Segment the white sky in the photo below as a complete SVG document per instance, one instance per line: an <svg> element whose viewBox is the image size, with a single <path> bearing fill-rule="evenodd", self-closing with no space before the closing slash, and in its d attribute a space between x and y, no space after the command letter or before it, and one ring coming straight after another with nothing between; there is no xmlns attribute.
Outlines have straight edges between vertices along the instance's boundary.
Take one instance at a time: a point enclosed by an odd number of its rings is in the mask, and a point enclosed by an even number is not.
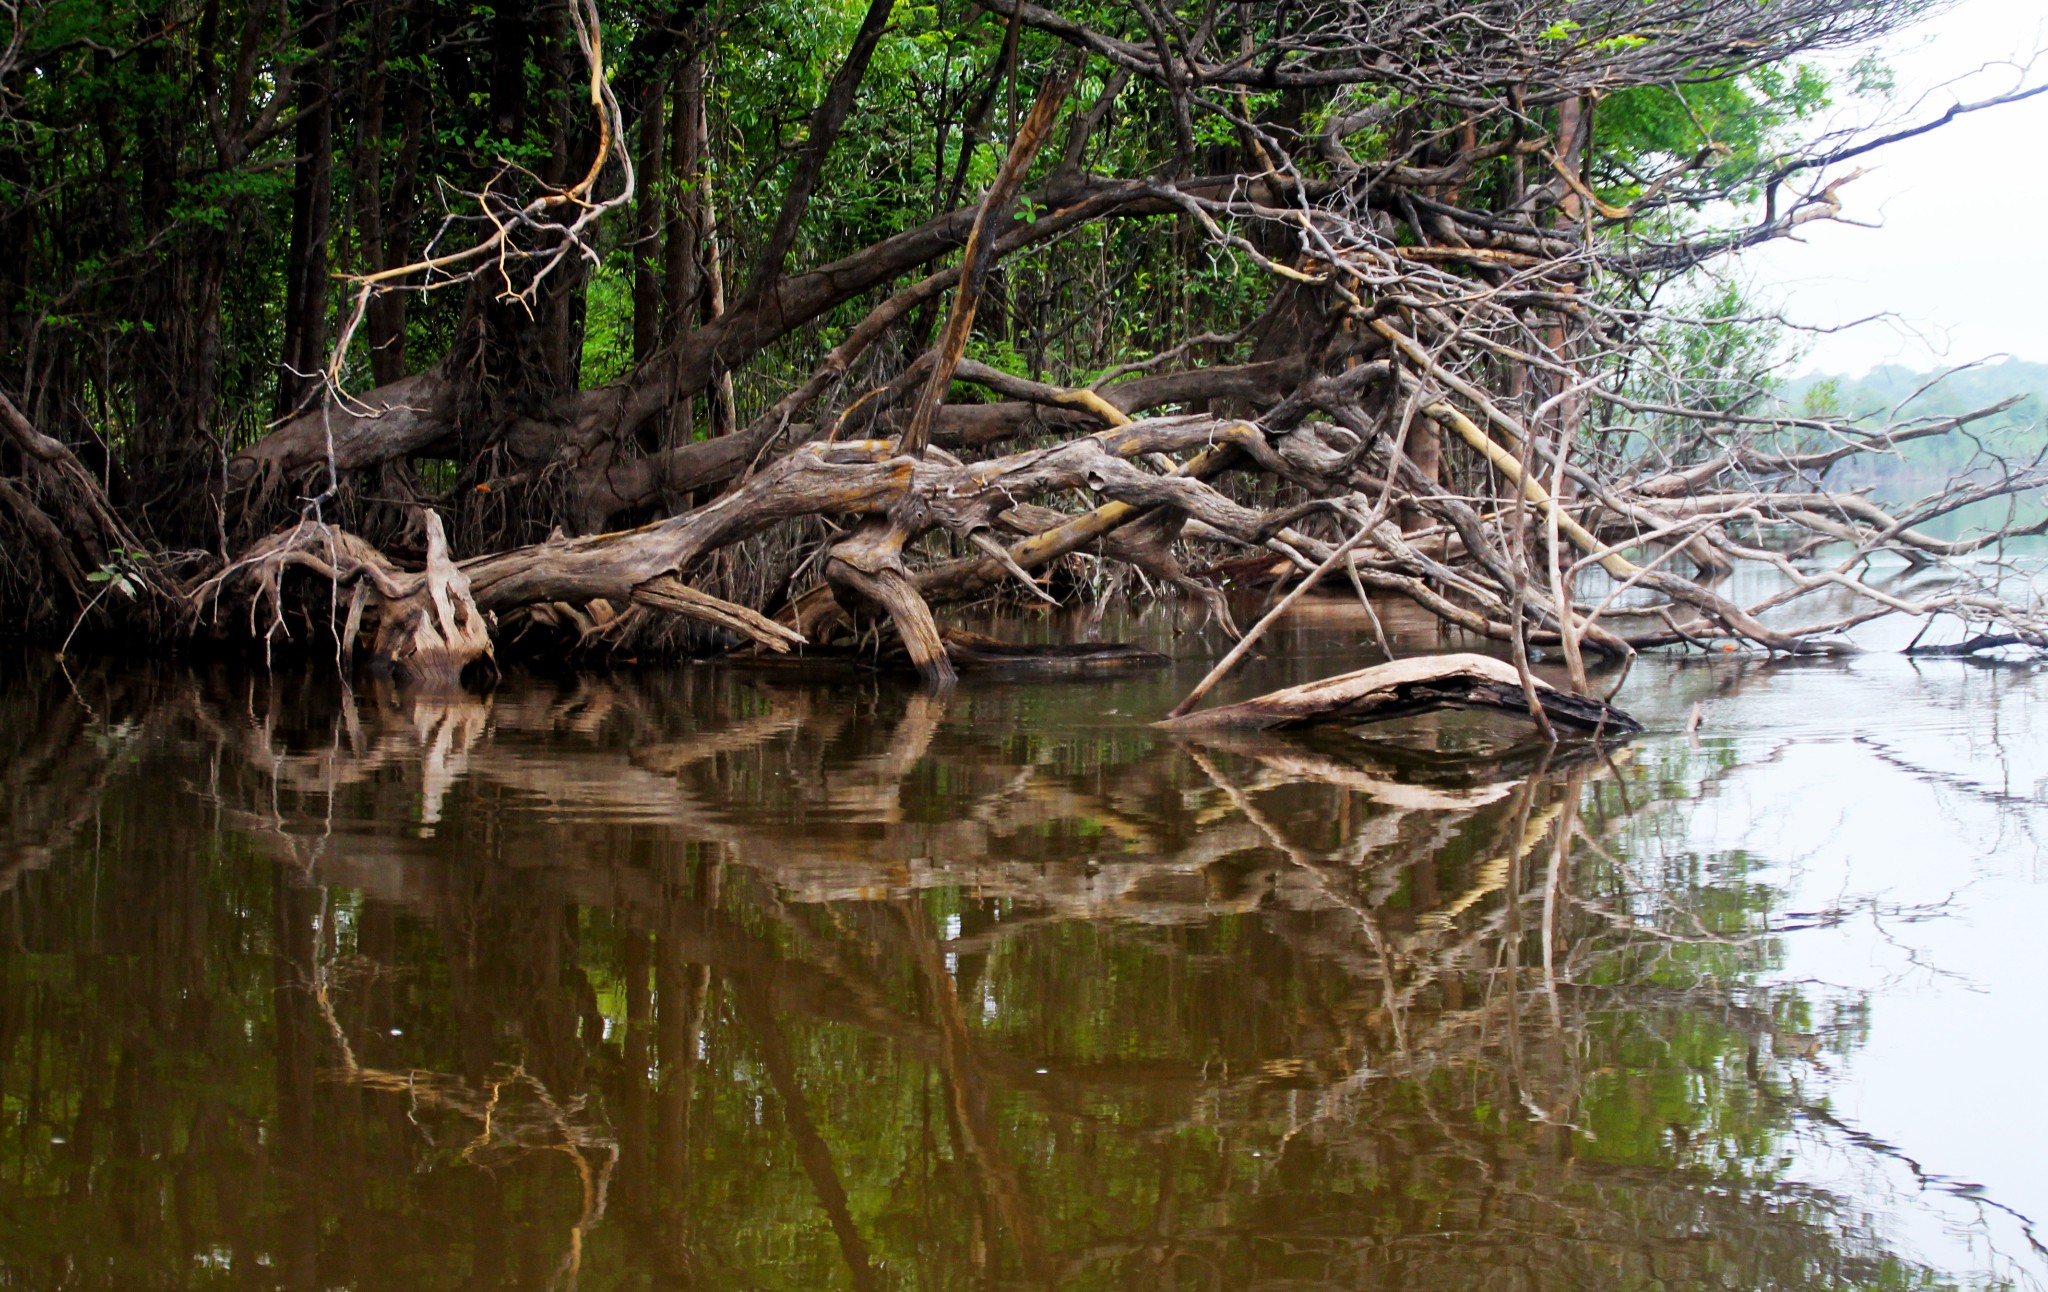
<svg viewBox="0 0 2048 1292"><path fill-rule="evenodd" d="M1759 304L1779 305L1796 322L1832 328L1870 315L1894 315L1850 330L1814 337L1796 369L1858 374L1888 361L1920 369L2005 355L2048 362L2048 94L2022 103L1985 110L1842 167L1866 166L1867 174L1840 190L1847 218L1881 224L1878 229L1814 223L1799 238L1749 252L1740 264ZM1882 52L1898 77L1894 103L1901 106L1946 81L1998 60L2025 62L2034 49L2048 47L2048 0L1966 0L1893 41ZM1976 100L2013 87L2021 76L2014 66L1988 68L1958 87L1963 99ZM1937 90L1916 118L1937 115L1957 94ZM2048 56L2026 82L2048 79Z"/></svg>

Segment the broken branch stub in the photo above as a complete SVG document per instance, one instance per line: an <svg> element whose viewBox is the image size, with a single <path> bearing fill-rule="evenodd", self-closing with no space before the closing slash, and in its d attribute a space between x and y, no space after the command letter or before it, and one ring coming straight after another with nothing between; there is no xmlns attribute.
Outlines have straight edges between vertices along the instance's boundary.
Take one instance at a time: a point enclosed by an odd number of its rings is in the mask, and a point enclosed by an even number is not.
<svg viewBox="0 0 2048 1292"><path fill-rule="evenodd" d="M427 540L426 565L417 588L389 603L382 614L373 648L373 659L415 685L446 689L458 689L463 672L475 662L494 658L489 624L473 598L468 577L451 560L443 524L438 514L429 509L423 514Z"/></svg>
<svg viewBox="0 0 2048 1292"><path fill-rule="evenodd" d="M1242 702L1169 719L1155 725L1171 731L1206 731L1224 729L1285 730L1324 726L1351 726L1446 708L1495 710L1528 719L1530 714L1522 680L1513 665L1488 656L1464 653L1441 656L1408 658L1277 691ZM1537 701L1553 724L1589 734L1629 735L1642 731L1642 725L1621 710L1594 698L1571 695L1538 680L1535 685Z"/></svg>

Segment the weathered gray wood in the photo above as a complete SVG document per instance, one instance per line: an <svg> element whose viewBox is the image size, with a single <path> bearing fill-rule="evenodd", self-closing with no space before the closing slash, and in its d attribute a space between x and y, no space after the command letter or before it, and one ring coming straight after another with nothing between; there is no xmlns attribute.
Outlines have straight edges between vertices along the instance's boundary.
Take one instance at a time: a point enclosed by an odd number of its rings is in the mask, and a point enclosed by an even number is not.
<svg viewBox="0 0 2048 1292"><path fill-rule="evenodd" d="M802 635L746 607L726 601L691 587L672 575L663 575L633 588L632 599L637 603L710 624L747 638L756 645L780 653L807 643Z"/></svg>

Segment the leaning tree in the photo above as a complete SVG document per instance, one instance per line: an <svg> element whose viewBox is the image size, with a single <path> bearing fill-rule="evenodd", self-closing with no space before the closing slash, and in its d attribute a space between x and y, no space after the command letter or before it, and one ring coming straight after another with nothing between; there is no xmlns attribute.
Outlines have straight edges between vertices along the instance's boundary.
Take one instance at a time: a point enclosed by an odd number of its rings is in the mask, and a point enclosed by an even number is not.
<svg viewBox="0 0 2048 1292"><path fill-rule="evenodd" d="M1961 538L1927 523L2047 483L2042 468L1978 433L2003 406L1956 417L1808 416L1769 397L1755 319L1700 287L1717 260L1842 214L1858 159L1890 141L2034 89L1932 112L1905 105L1856 130L1820 125L1831 100L1874 69L1816 72L1938 7L1871 0L1371 0L851 3L560 0L513 13L392 0L106 5L94 16L22 0L3 58L0 506L9 619L32 629L301 642L444 678L502 649L555 653L858 642L902 652L932 682L949 680L963 641L938 623L944 608L996 596L1048 600L1139 587L1194 597L1235 634L1218 576L1349 585L1361 599L1406 598L1474 640L1556 648L1582 691L1587 658L1710 640L1796 654L1837 649L1842 629L1888 613L1961 623L1966 646L2048 643L2048 614L1998 555L2029 524L2018 510ZM1976 436L1970 467L1918 502L1889 504L1839 482L1844 466L1939 436ZM1739 565L1769 570L1769 593L1737 596Z"/></svg>

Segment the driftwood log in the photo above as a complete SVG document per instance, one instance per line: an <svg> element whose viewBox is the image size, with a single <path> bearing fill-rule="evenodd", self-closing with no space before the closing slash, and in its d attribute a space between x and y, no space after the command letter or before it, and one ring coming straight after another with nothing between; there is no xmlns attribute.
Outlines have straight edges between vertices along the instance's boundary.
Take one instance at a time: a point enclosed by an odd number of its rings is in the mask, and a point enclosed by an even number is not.
<svg viewBox="0 0 2048 1292"><path fill-rule="evenodd" d="M1224 729L1277 730L1356 725L1447 708L1493 710L1530 717L1529 696L1514 665L1479 654L1462 653L1398 660L1262 695L1242 702L1169 719L1155 725L1174 731L1192 732ZM1642 726L1623 711L1598 699L1570 694L1532 678L1534 697L1552 724L1587 733L1625 735L1642 731Z"/></svg>

